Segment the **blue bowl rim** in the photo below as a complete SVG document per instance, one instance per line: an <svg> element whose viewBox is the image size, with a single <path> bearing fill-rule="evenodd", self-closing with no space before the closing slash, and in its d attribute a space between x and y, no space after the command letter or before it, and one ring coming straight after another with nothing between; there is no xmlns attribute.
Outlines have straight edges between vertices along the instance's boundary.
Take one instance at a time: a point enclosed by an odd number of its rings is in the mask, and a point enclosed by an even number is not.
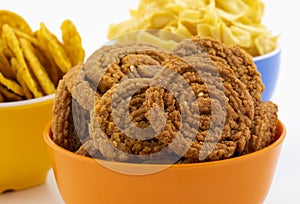
<svg viewBox="0 0 300 204"><path fill-rule="evenodd" d="M268 58L270 58L280 53L282 48L280 47L282 46L277 45L279 46L275 47L277 48L272 51L263 55L258 56L254 57L253 56L254 62L258 62L264 60Z"/></svg>

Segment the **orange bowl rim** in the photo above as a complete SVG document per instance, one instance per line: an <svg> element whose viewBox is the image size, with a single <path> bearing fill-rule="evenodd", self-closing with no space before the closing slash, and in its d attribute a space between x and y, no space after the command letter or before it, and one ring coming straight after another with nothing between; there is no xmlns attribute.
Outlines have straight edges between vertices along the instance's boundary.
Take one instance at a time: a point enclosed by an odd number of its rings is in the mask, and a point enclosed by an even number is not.
<svg viewBox="0 0 300 204"><path fill-rule="evenodd" d="M282 130L282 132L276 141L264 148L254 152L247 154L227 159L205 162L194 163L184 164L173 164L170 166L170 164L142 164L130 163L120 162L101 160L101 162L109 163L113 163L115 165L125 165L134 167L135 166L151 166L155 165L156 167L169 165L168 166L171 168L196 168L203 167L227 164L241 161L242 160L246 160L252 157L256 157L256 156L264 153L269 151L274 148L282 144L284 140L286 137L286 128L284 124L279 120L278 119L277 127L279 126ZM65 156L70 158L73 159L83 161L83 162L94 163L97 159L81 155L75 153L65 149L62 147L58 145L50 138L49 133L51 125L51 121L46 127L43 134L44 140L46 143L46 145L56 152L59 152Z"/></svg>

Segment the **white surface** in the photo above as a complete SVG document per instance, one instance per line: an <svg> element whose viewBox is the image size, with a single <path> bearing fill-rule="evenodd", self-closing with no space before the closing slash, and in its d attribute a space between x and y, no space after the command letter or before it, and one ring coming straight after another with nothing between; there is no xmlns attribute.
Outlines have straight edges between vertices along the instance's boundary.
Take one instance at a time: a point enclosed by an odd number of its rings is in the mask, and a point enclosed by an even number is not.
<svg viewBox="0 0 300 204"><path fill-rule="evenodd" d="M280 75L276 91L272 100L279 105L279 116L287 128L287 137L284 144L271 189L265 203L270 204L289 204L300 203L300 193L299 189L300 181L300 156L298 144L300 144L300 110L299 82L300 70L299 63L300 57L299 52L300 42L299 38L300 34L300 28L298 22L300 16L297 1L287 0L283 1L275 0L265 0L266 10L264 20L265 24L272 30L277 33L281 33L281 42L283 49ZM10 10L16 12L24 17L30 24L35 31L38 27L40 22L45 22L49 29L59 36L60 34L59 28L62 21L67 18L72 20L77 27L82 37L87 56L106 42L106 34L110 23L116 23L128 18L129 14L127 9L136 7L138 0L125 1L123 0L93 1L45 0L41 1L33 0L29 1L15 0L8 1L0 1L0 9ZM61 204L63 202L58 192L52 171L50 171L46 183L33 188L17 192L8 193L0 195L0 204Z"/></svg>

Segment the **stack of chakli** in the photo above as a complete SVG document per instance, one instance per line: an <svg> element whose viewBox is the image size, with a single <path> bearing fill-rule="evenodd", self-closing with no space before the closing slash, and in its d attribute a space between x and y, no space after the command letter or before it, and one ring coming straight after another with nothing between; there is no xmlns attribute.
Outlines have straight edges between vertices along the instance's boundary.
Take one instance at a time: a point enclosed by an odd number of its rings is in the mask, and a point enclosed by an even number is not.
<svg viewBox="0 0 300 204"><path fill-rule="evenodd" d="M101 159L116 161L142 163L148 162L161 163L192 163L225 159L256 151L269 145L273 140L275 135L277 119L277 105L271 102L261 102L261 97L264 86L251 56L237 47L228 47L212 38L195 37L183 41L171 51L167 51L161 48L146 43L130 42L104 46L92 54L84 64L79 64L69 71L59 83L54 104L52 128L54 142L71 151L83 155Z"/></svg>

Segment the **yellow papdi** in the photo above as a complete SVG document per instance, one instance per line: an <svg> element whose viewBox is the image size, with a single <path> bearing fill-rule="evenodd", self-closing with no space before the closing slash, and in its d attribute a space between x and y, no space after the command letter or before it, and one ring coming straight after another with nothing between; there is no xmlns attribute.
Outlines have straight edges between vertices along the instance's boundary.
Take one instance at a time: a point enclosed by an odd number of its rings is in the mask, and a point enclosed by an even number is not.
<svg viewBox="0 0 300 204"><path fill-rule="evenodd" d="M130 11L131 18L120 23L110 25L109 29L108 38L113 39L130 32L136 31L157 29L163 31L167 31L187 38L198 35L212 37L228 45L237 45L247 51L253 56L257 56L265 54L273 50L277 47L277 42L278 36L272 34L262 23L262 19L264 12L264 3L260 0L162 0L160 1L140 0L138 8ZM165 39L160 42L164 44ZM142 36L145 32L140 32Z"/></svg>

